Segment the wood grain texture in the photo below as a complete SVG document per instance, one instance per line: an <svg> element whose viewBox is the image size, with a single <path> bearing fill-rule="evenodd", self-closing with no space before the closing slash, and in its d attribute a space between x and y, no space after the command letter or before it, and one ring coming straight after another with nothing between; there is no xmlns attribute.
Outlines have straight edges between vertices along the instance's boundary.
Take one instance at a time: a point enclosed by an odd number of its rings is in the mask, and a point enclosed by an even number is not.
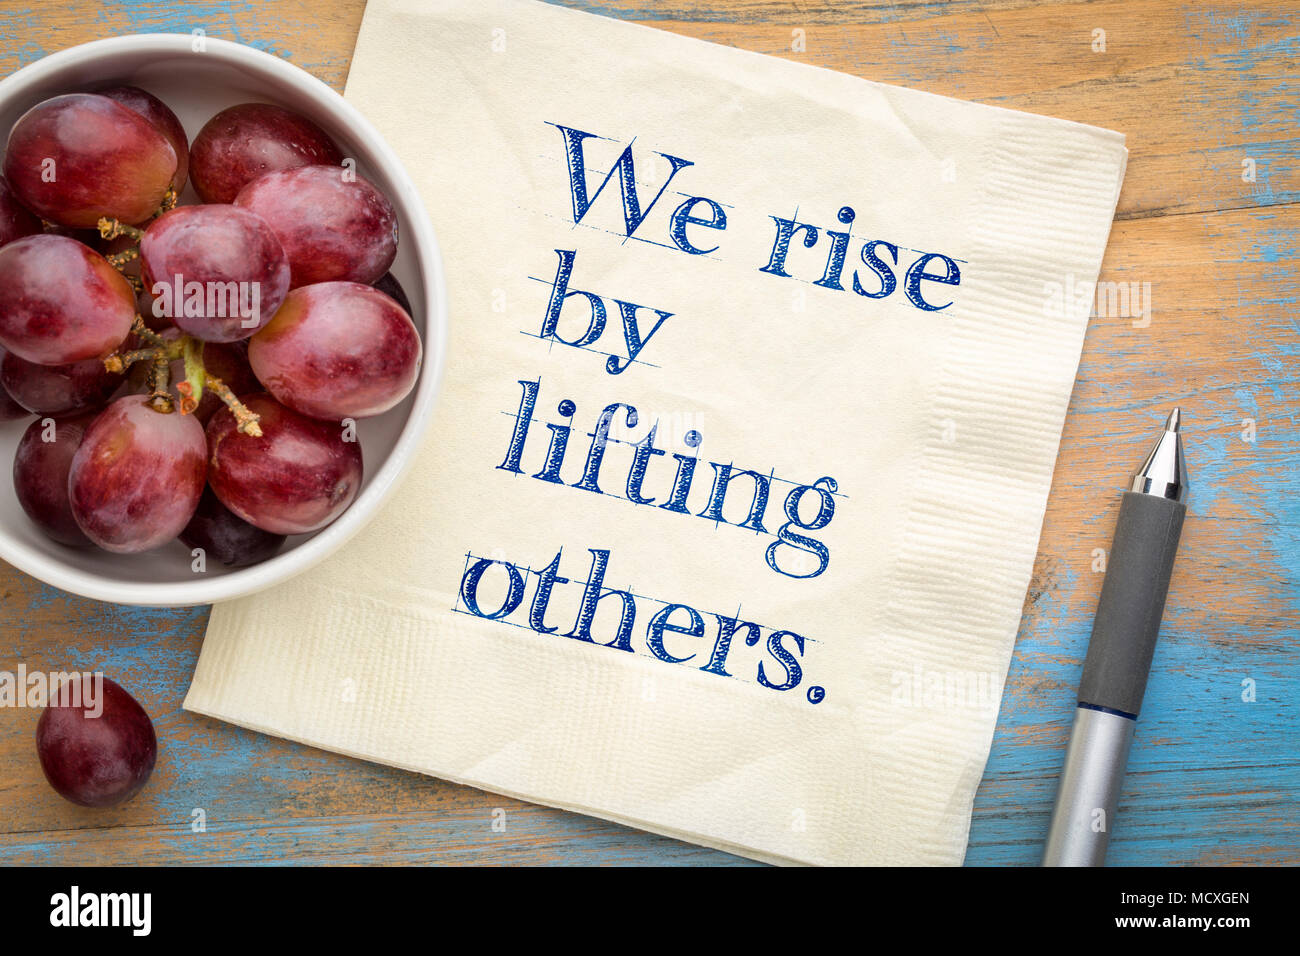
<svg viewBox="0 0 1300 956"><path fill-rule="evenodd" d="M1150 324L1104 310L1090 326L1063 438L1037 562L989 761L972 820L968 864L1034 864L1038 857L1073 707L1073 694L1100 585L1093 550L1108 547L1121 484L1173 403L1183 406L1194 495L1110 857L1115 864L1300 862L1300 707L1295 649L1300 626L1300 406L1296 386L1300 166L1299 37L1288 3L1075 2L856 0L568 0L567 5L888 82L1100 125L1126 133L1132 155L1101 279L1149 288ZM0 711L0 862L411 863L746 863L737 858L580 817L309 749L184 713L180 708L208 611L121 608L72 597L0 565L0 669L102 669L135 690L154 718L163 744L156 776L142 796L118 811L90 812L62 802L42 780L32 741L36 712ZM179 3L166 0L38 5L0 2L0 75L62 47L121 32L203 30L284 56L341 90L364 5L362 0ZM1095 30L1105 30L1106 51L1093 51ZM790 48L797 29L806 40L804 53ZM195 810L202 810L206 832L194 832ZM1243 701L1244 681L1253 682L1254 702Z"/></svg>

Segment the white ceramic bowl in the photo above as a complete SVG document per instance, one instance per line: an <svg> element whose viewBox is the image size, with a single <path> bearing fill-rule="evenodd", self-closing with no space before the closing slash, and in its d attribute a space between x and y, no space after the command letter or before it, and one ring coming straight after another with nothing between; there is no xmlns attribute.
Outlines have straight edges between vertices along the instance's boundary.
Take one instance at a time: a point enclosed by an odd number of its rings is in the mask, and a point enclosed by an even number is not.
<svg viewBox="0 0 1300 956"><path fill-rule="evenodd" d="M435 404L447 338L446 290L436 236L416 191L395 155L365 118L326 85L292 64L242 45L211 38L197 39L187 35L152 34L100 40L52 54L0 81L0 143L19 115L41 100L58 94L122 84L136 85L158 96L177 114L191 140L210 117L230 105L254 101L274 103L304 114L325 129L362 173L388 196L399 216L399 252L392 270L408 295L424 344L423 365L414 392L398 407L381 416L359 422L365 475L362 489L348 511L315 535L292 536L275 557L252 567L231 570L211 561L203 573L194 572L189 550L178 541L143 555L120 556L93 549L71 549L51 541L23 514L8 476L0 477L0 558L57 588L96 599L127 604L166 606L200 604L235 598L279 583L319 562L340 547L370 520L412 461ZM7 473L27 421L0 424L0 470ZM192 188L187 185L182 203L195 201Z"/></svg>

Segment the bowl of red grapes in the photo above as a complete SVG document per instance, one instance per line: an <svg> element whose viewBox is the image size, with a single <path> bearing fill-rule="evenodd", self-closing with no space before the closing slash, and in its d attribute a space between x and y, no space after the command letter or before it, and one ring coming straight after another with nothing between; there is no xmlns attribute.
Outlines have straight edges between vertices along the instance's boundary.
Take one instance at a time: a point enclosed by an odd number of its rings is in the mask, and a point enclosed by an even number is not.
<svg viewBox="0 0 1300 956"><path fill-rule="evenodd" d="M437 243L415 187L378 132L340 96L299 68L258 50L196 34L114 38L52 54L0 82L0 451L13 474L0 493L0 558L55 586L93 598L130 604L186 605L239 597L286 579L329 555L365 524L412 461L435 402L446 336L445 292Z"/></svg>

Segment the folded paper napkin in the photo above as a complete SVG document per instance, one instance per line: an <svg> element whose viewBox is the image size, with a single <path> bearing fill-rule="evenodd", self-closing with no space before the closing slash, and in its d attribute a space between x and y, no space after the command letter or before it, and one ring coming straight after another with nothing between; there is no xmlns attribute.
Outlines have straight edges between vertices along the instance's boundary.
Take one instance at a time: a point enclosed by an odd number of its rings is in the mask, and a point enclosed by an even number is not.
<svg viewBox="0 0 1300 956"><path fill-rule="evenodd" d="M322 566L271 592L215 607L186 708L275 735L767 860L827 864L959 864L1028 584L1068 399L1096 280L1126 161L1122 135L1086 126L928 95L544 4L514 0L371 0L360 33L346 95L385 135L415 180L443 244L451 305L446 388L413 472L369 527Z"/></svg>

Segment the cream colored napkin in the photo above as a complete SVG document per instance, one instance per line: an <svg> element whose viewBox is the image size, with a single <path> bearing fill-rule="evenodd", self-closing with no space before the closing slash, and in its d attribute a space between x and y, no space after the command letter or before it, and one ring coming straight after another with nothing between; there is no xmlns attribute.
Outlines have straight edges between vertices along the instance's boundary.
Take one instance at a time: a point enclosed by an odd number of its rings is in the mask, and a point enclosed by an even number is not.
<svg viewBox="0 0 1300 956"><path fill-rule="evenodd" d="M451 337L445 393L412 475L372 525L324 565L273 592L215 607L186 708L268 733L772 861L830 864L959 864L1029 578L1064 416L1097 276L1126 160L1122 136L1100 129L928 95L534 2L371 0L345 95L374 122L414 176L442 242L450 285Z"/></svg>

